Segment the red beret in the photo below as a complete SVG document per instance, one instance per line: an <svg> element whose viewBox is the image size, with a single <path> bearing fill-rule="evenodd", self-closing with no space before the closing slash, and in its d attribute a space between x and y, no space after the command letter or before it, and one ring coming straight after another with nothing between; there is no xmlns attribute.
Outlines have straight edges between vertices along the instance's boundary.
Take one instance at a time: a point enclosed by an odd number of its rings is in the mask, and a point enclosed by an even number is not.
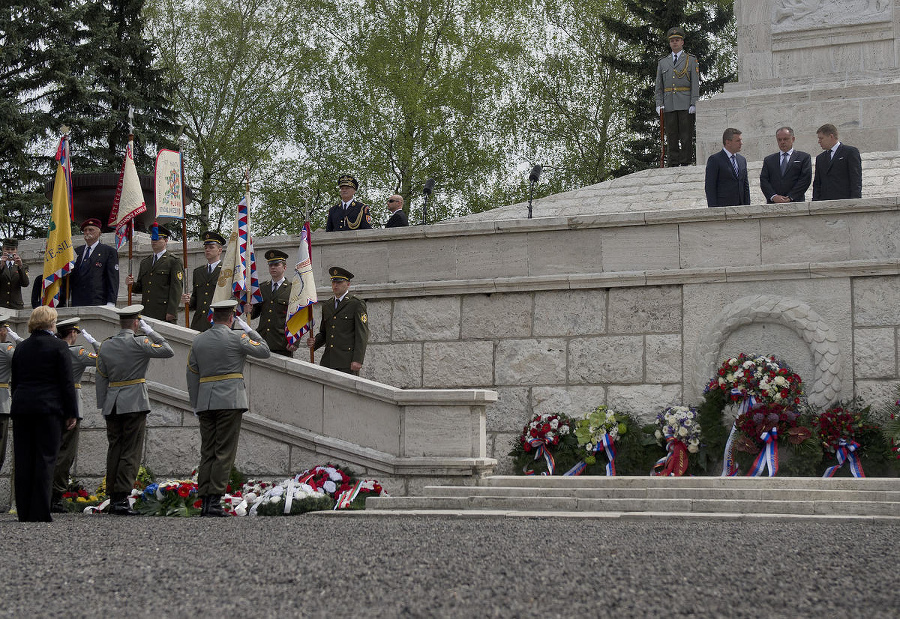
<svg viewBox="0 0 900 619"><path fill-rule="evenodd" d="M88 226L94 226L98 228L102 229L102 225L99 219L93 218L89 218L82 222L80 228L82 230Z"/></svg>

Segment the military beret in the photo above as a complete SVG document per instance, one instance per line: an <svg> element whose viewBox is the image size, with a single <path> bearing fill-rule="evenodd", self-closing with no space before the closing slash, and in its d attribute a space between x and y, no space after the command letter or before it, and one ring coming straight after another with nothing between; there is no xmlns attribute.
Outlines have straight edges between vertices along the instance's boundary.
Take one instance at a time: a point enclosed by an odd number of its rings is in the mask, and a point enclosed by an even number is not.
<svg viewBox="0 0 900 619"><path fill-rule="evenodd" d="M99 219L94 218L90 218L85 220L81 223L80 228L83 231L85 227L90 226L94 226L102 229L102 225Z"/></svg>
<svg viewBox="0 0 900 619"><path fill-rule="evenodd" d="M358 181L352 175L348 174L344 174L339 177L338 184L338 188L342 187L347 186L353 187L354 190L358 190L359 186Z"/></svg>
<svg viewBox="0 0 900 619"><path fill-rule="evenodd" d="M352 273L340 267L334 266L329 269L329 273L332 280L351 280L354 276Z"/></svg>
<svg viewBox="0 0 900 619"><path fill-rule="evenodd" d="M202 237L204 244L211 243L217 243L220 245L224 246L226 242L223 236L218 233L214 231L207 231L203 233Z"/></svg>
<svg viewBox="0 0 900 619"><path fill-rule="evenodd" d="M3 247L8 247L17 248L19 243L19 240L15 238L5 238L2 243Z"/></svg>
<svg viewBox="0 0 900 619"><path fill-rule="evenodd" d="M678 38L682 38L682 39L686 38L683 30L679 27L674 27L669 29L666 35L667 39Z"/></svg>
<svg viewBox="0 0 900 619"><path fill-rule="evenodd" d="M216 310L225 310L234 309L238 304L236 300L232 299L224 299L211 304L209 309Z"/></svg>
<svg viewBox="0 0 900 619"><path fill-rule="evenodd" d="M57 332L60 335L64 335L73 330L79 333L81 332L79 325L80 317L75 317L56 322Z"/></svg>
<svg viewBox="0 0 900 619"><path fill-rule="evenodd" d="M288 254L280 250L276 249L271 249L265 252L265 259L270 263L282 261L286 261L288 257Z"/></svg>
<svg viewBox="0 0 900 619"><path fill-rule="evenodd" d="M144 306L140 304L135 304L119 309L115 309L120 319L136 318L139 317L144 308Z"/></svg>

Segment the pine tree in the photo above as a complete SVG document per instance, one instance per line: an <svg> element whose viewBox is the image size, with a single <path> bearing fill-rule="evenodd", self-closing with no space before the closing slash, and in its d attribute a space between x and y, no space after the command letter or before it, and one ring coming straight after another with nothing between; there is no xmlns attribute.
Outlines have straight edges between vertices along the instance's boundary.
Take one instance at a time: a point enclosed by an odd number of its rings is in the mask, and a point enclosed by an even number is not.
<svg viewBox="0 0 900 619"><path fill-rule="evenodd" d="M603 57L613 68L635 78L640 85L621 102L621 106L633 106L633 113L628 122L628 129L632 136L625 145L624 163L613 175L618 176L657 166L660 158L659 122L655 112L654 93L656 69L660 57L669 52L665 35L671 27L680 26L686 33L684 49L699 59L701 74L700 90L701 98L722 90L725 83L736 79L732 66L734 31L732 2L719 0L623 0L630 17L626 19L604 19L605 25L624 42L635 47L630 57L616 56Z"/></svg>

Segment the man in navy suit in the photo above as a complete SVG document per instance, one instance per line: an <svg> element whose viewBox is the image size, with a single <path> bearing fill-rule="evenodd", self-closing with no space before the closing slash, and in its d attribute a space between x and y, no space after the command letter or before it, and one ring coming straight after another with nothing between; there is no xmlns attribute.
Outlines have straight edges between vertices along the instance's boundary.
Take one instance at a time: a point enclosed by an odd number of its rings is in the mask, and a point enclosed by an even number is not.
<svg viewBox="0 0 900 619"><path fill-rule="evenodd" d="M825 124L817 130L818 143L825 151L816 157L816 165L815 176L813 183L813 201L857 198L861 198L862 186L862 173L860 152L857 148L839 142L837 128L832 124Z"/></svg>
<svg viewBox="0 0 900 619"><path fill-rule="evenodd" d="M709 207L718 207L742 205L750 205L749 183L747 173L747 163L745 158L739 154L742 146L741 132L734 128L727 128L723 134L723 150L710 156L707 160L705 182L705 190Z"/></svg>
<svg viewBox="0 0 900 619"><path fill-rule="evenodd" d="M118 253L115 249L100 242L101 223L98 219L92 218L85 221L80 225L86 245L76 248L75 264L70 276L71 306L89 306L100 305L115 306L118 297L119 281Z"/></svg>
<svg viewBox="0 0 900 619"><path fill-rule="evenodd" d="M805 202L805 193L811 183L812 177L811 156L807 153L792 149L795 138L792 128L785 126L776 130L776 138L780 152L765 157L760 176L760 187L768 203Z"/></svg>
<svg viewBox="0 0 900 619"><path fill-rule="evenodd" d="M404 204L403 197L397 193L389 197L387 201L387 208L391 214L384 228L400 227L404 227L409 225L407 216L403 209Z"/></svg>

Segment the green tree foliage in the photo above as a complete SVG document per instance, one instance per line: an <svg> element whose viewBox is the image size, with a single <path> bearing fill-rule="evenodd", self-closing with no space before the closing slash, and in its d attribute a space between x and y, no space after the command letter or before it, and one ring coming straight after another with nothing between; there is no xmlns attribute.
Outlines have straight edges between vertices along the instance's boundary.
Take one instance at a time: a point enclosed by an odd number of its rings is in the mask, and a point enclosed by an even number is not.
<svg viewBox="0 0 900 619"><path fill-rule="evenodd" d="M734 48L733 2L729 0L621 0L626 11L624 17L603 17L604 26L632 50L629 54L602 54L603 59L616 71L632 77L637 85L624 96L620 104L634 108L628 123L630 138L626 141L623 164L614 174L619 176L658 165L660 155L659 122L655 112L654 92L656 69L659 58L670 52L665 35L672 26L681 26L686 33L685 50L699 59L701 74L700 94L702 98L721 91L725 83L735 79L733 58L729 50Z"/></svg>

